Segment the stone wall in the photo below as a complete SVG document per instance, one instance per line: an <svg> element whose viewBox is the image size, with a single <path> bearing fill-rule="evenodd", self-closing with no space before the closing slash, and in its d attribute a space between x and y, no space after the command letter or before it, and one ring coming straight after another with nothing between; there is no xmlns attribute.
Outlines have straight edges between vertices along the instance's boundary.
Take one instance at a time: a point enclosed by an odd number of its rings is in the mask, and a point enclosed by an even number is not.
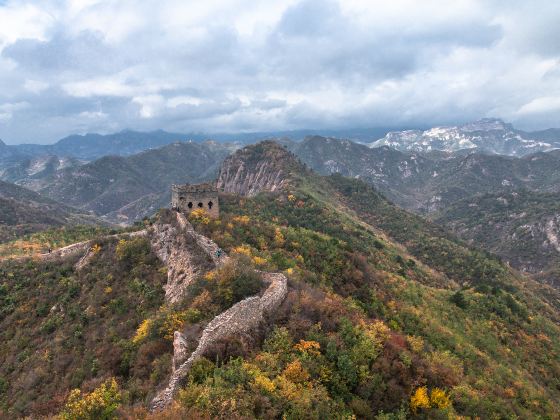
<svg viewBox="0 0 560 420"><path fill-rule="evenodd" d="M268 282L269 286L262 296L251 296L239 302L213 319L203 331L197 347L190 356L186 359L187 344L183 333L175 332L174 341L173 371L167 386L153 399L150 406L151 410L161 410L171 403L181 384L187 376L194 362L203 356L213 344L223 339L250 332L256 328L263 320L265 316L275 310L287 295L287 279L282 273L262 273L263 281Z"/></svg>
<svg viewBox="0 0 560 420"><path fill-rule="evenodd" d="M227 255L218 252L219 248L213 241L195 232L192 226L181 212L169 211L169 220L165 222L156 222L149 232L152 248L160 260L168 267L168 281L164 287L166 302L172 304L179 301L184 297L188 285L198 276L210 271L227 261Z"/></svg>

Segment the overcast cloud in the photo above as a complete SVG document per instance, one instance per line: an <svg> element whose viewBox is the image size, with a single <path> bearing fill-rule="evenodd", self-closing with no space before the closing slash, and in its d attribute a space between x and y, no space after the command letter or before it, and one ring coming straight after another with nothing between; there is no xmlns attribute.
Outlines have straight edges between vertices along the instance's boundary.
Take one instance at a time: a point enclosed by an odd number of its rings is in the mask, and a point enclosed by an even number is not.
<svg viewBox="0 0 560 420"><path fill-rule="evenodd" d="M49 142L73 133L118 131L122 129L219 132L286 130L300 128L334 128L452 124L483 117L498 116L523 128L534 129L560 125L560 2L549 0L513 1L358 0L324 1L314 0L186 1L138 0L0 1L0 137L8 143Z"/></svg>

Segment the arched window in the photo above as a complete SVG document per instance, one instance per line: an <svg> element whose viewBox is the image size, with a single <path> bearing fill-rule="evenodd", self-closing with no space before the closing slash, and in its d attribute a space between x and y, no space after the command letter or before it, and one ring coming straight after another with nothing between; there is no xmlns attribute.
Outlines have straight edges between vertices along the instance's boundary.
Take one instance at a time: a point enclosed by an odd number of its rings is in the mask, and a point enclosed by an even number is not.
<svg viewBox="0 0 560 420"><path fill-rule="evenodd" d="M191 202L188 203L188 208L192 208L193 207L193 203Z"/></svg>
<svg viewBox="0 0 560 420"><path fill-rule="evenodd" d="M199 202L198 205L199 208L202 208L203 207L203 203L201 202Z"/></svg>
<svg viewBox="0 0 560 420"><path fill-rule="evenodd" d="M214 202L210 201L208 203L208 208L211 209L213 205L213 203Z"/></svg>

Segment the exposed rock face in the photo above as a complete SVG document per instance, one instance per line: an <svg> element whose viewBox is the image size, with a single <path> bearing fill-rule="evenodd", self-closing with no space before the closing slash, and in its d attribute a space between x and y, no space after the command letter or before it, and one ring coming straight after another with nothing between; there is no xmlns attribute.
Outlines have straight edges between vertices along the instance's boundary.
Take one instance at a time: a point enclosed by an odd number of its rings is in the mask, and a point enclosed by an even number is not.
<svg viewBox="0 0 560 420"><path fill-rule="evenodd" d="M165 301L172 304L179 301L184 297L187 287L196 277L213 269L217 266L227 261L228 257L219 251L219 247L211 240L195 232L192 226L182 213L167 210L165 218L168 220L157 222L150 231L150 237L152 248L156 254L168 269L168 281L165 287Z"/></svg>
<svg viewBox="0 0 560 420"><path fill-rule="evenodd" d="M369 147L389 146L404 151L427 151L438 150L450 152L467 149L477 149L485 152L515 156L522 156L542 151L548 151L558 148L560 144L560 133L556 130L549 132L526 132L518 130L498 119L486 118L481 120L468 123L460 126L446 127L435 127L425 131L415 130L409 130L389 133L383 138L371 143Z"/></svg>
<svg viewBox="0 0 560 420"><path fill-rule="evenodd" d="M263 280L270 283L268 287L262 296L251 296L239 302L213 319L203 331L197 347L187 360L181 363L185 357L186 341L181 333L176 332L174 339L174 356L173 363L174 369L167 387L154 398L151 404L151 410L161 409L170 404L181 383L186 377L194 362L200 358L216 341L249 332L258 326L263 320L265 315L276 309L287 295L287 279L282 273L263 273Z"/></svg>
<svg viewBox="0 0 560 420"><path fill-rule="evenodd" d="M173 349L174 351L172 363L172 372L175 372L183 363L187 359L188 353L188 349L186 337L179 331L174 331Z"/></svg>
<svg viewBox="0 0 560 420"><path fill-rule="evenodd" d="M560 215L550 219L547 223L545 229L546 236L550 244L560 253L560 242L559 238L560 232Z"/></svg>
<svg viewBox="0 0 560 420"><path fill-rule="evenodd" d="M253 196L262 191L277 191L287 186L289 182L289 174L286 168L290 168L285 163L293 159L290 153L281 146L273 142L266 141L237 151L223 162L218 178L217 187L225 192L248 196Z"/></svg>

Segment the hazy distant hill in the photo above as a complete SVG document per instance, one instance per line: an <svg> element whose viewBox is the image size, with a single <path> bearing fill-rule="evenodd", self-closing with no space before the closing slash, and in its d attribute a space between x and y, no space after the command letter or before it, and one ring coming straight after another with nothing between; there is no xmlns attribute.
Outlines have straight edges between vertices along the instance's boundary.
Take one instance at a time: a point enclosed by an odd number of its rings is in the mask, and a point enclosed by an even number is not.
<svg viewBox="0 0 560 420"><path fill-rule="evenodd" d="M544 279L560 286L560 194L531 192L526 190L478 195L457 201L440 212L434 220L450 227L461 237L473 245L485 248L501 256L513 266L538 275Z"/></svg>
<svg viewBox="0 0 560 420"><path fill-rule="evenodd" d="M435 211L463 198L478 194L519 189L520 188L544 192L560 192L560 151L540 153L520 158L462 151L458 153L438 152L423 153L419 152L402 152L388 147L370 148L350 141L315 136L306 138L303 142L290 145L291 149L306 163L321 173L340 173L346 176L360 178L374 185L395 202L408 209L423 213Z"/></svg>
<svg viewBox="0 0 560 420"><path fill-rule="evenodd" d="M53 144L47 145L30 144L6 145L0 139L0 170L4 160L14 160L19 161L26 158L41 157L48 155L55 155L63 157L72 157L87 160L93 160L107 155L128 156L146 150L161 147L179 141L184 142L188 141L201 142L208 140L214 140L219 142L236 143L240 145L252 143L269 138L279 139L286 138L298 141L309 135L316 134L335 136L365 142L383 136L391 130L388 128L366 128L362 129L344 129L340 130L318 129L311 129L284 131L276 131L237 133L205 133L201 132L175 133L160 130L149 132L142 132L131 130L125 130L111 134L101 134L91 133L83 135L72 135L59 140Z"/></svg>
<svg viewBox="0 0 560 420"><path fill-rule="evenodd" d="M16 185L0 181L0 242L13 239L26 233L30 233L50 227L71 224L90 224L98 222L95 218L88 214L59 203L26 189Z"/></svg>
<svg viewBox="0 0 560 420"><path fill-rule="evenodd" d="M87 162L71 157L61 157L53 155L45 155L36 157L25 157L18 160L7 163L2 167L0 167L0 179L9 182L24 186L33 190L37 190L43 188L50 177L54 176L57 172L67 168L80 166Z"/></svg>
<svg viewBox="0 0 560 420"><path fill-rule="evenodd" d="M103 215L114 221L129 222L153 213L159 208L168 204L170 185L174 183L193 183L210 180L216 177L217 169L223 158L233 151L235 146L212 142L196 143L173 143L161 148L146 151L129 157L115 156L107 156L78 167L71 167L57 172L43 181L40 192L58 201Z"/></svg>

